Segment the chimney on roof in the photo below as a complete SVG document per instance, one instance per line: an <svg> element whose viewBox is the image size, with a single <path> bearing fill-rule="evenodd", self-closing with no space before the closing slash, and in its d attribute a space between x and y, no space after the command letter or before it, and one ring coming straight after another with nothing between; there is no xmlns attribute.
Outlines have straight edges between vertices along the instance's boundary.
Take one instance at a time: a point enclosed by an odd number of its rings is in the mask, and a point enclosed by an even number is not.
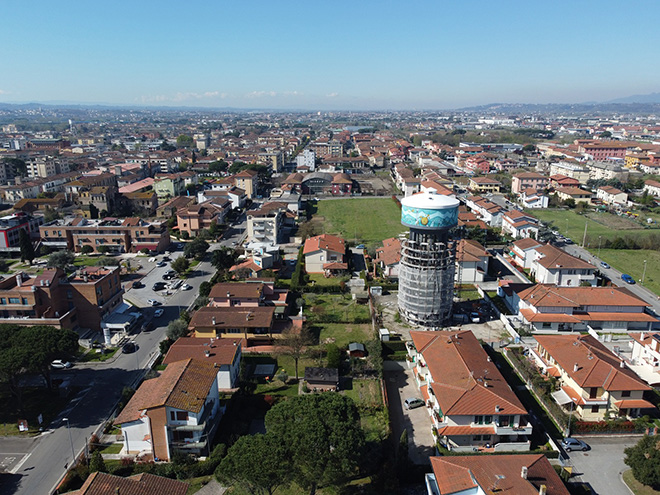
<svg viewBox="0 0 660 495"><path fill-rule="evenodd" d="M547 488L545 484L541 484L539 488L539 495L546 495L547 491Z"/></svg>
<svg viewBox="0 0 660 495"><path fill-rule="evenodd" d="M573 369L574 372L576 372L579 370L579 366L578 363L575 363Z"/></svg>
<svg viewBox="0 0 660 495"><path fill-rule="evenodd" d="M496 405L495 408L495 412L499 413L501 411L501 407L498 405Z"/></svg>
<svg viewBox="0 0 660 495"><path fill-rule="evenodd" d="M231 296L231 294L228 290L226 294L227 298L230 298Z"/></svg>
<svg viewBox="0 0 660 495"><path fill-rule="evenodd" d="M620 362L620 367L621 369L625 369L625 363L622 359Z"/></svg>
<svg viewBox="0 0 660 495"><path fill-rule="evenodd" d="M22 272L18 272L16 275L16 285L19 287L23 286L22 285Z"/></svg>
<svg viewBox="0 0 660 495"><path fill-rule="evenodd" d="M212 323L215 327L216 323L216 319L214 315L212 318Z"/></svg>
<svg viewBox="0 0 660 495"><path fill-rule="evenodd" d="M528 474L528 467L526 466L522 466L521 473L521 477L526 480L527 480Z"/></svg>
<svg viewBox="0 0 660 495"><path fill-rule="evenodd" d="M206 358L210 357L210 352L209 350L205 350L204 353Z"/></svg>

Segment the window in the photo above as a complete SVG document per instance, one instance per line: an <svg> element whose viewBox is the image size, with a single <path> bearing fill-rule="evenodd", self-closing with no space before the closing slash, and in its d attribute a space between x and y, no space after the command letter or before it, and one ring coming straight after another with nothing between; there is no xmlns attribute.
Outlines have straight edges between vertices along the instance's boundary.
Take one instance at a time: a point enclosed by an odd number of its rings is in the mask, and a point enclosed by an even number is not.
<svg viewBox="0 0 660 495"><path fill-rule="evenodd" d="M622 391L621 396L623 398L632 396L631 395L631 391L629 390L625 391Z"/></svg>
<svg viewBox="0 0 660 495"><path fill-rule="evenodd" d="M595 405L591 407L591 412L594 413L598 413L599 411L599 406L597 405Z"/></svg>
<svg viewBox="0 0 660 495"><path fill-rule="evenodd" d="M10 297L9 300L9 304L20 304L20 298Z"/></svg>
<svg viewBox="0 0 660 495"><path fill-rule="evenodd" d="M483 424L484 417L481 415L477 415L475 416L474 417L474 423L479 424Z"/></svg>
<svg viewBox="0 0 660 495"><path fill-rule="evenodd" d="M597 398L598 388L596 387L591 387L590 389L590 393L589 398L594 399L592 398Z"/></svg>
<svg viewBox="0 0 660 495"><path fill-rule="evenodd" d="M493 419L492 415L486 415L484 418L484 423L487 424L488 424L492 423Z"/></svg>
<svg viewBox="0 0 660 495"><path fill-rule="evenodd" d="M6 298L0 298L0 305L5 305L6 303Z"/></svg>
<svg viewBox="0 0 660 495"><path fill-rule="evenodd" d="M28 299L26 298L22 298L22 304L24 305L28 305L29 303L28 304Z"/></svg>

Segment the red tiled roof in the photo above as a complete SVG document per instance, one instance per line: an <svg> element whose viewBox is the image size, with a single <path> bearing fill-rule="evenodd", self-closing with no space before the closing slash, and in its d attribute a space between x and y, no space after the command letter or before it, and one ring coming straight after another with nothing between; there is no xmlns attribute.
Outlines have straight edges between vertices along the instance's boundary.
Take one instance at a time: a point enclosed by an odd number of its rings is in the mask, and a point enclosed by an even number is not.
<svg viewBox="0 0 660 495"><path fill-rule="evenodd" d="M637 408L642 409L656 409L655 405L645 400L640 399L634 400L636 399L626 399L619 401L615 402L615 405L620 409L633 409Z"/></svg>
<svg viewBox="0 0 660 495"><path fill-rule="evenodd" d="M345 242L342 238L328 234L324 234L319 236L311 237L305 241L303 253L306 254L312 253L321 250L326 250L343 254L345 253Z"/></svg>
<svg viewBox="0 0 660 495"><path fill-rule="evenodd" d="M203 361L207 361L219 365L230 365L234 360L241 346L242 339L211 339L191 337L180 337L169 349L163 360L163 364L168 365L174 362L185 360L190 358ZM207 358L205 351L210 352Z"/></svg>
<svg viewBox="0 0 660 495"><path fill-rule="evenodd" d="M139 474L125 478L110 474L99 472L93 472L87 479L79 490L70 493L69 495L159 495L167 494L170 495L186 495L189 488L188 484L184 482L146 473Z"/></svg>

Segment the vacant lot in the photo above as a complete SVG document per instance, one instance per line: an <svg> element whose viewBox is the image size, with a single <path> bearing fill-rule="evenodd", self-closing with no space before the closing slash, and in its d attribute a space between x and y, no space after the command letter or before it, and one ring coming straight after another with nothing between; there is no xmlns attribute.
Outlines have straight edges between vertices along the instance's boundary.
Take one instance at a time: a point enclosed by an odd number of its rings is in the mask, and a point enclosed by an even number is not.
<svg viewBox="0 0 660 495"><path fill-rule="evenodd" d="M373 246L379 244L384 239L396 236L405 230L400 222L401 216L400 210L391 198L352 198L337 200L322 200L318 202L315 218L322 217L325 232L337 234L348 240Z"/></svg>
<svg viewBox="0 0 660 495"><path fill-rule="evenodd" d="M660 294L660 252L651 250L621 250L601 249L600 257L614 268L624 273L628 273L639 283L642 277L644 270L644 260L647 260L645 277L644 278L644 285L656 294ZM626 285L620 280L613 280L619 285ZM591 251L595 253L598 251L592 248Z"/></svg>

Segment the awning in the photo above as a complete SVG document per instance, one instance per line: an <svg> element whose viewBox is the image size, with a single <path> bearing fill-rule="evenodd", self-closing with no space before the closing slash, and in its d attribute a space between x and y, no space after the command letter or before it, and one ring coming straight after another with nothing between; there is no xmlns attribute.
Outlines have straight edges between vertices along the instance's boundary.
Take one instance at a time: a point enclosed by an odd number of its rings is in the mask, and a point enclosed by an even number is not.
<svg viewBox="0 0 660 495"><path fill-rule="evenodd" d="M566 404L568 404L572 402L572 400L567 393L562 390L558 390L560 391L554 392L551 394L553 398L558 404L562 406Z"/></svg>
<svg viewBox="0 0 660 495"><path fill-rule="evenodd" d="M646 409L651 408L655 409L655 406L651 403L645 400L639 399L628 399L624 400L618 401L614 403L619 409Z"/></svg>

